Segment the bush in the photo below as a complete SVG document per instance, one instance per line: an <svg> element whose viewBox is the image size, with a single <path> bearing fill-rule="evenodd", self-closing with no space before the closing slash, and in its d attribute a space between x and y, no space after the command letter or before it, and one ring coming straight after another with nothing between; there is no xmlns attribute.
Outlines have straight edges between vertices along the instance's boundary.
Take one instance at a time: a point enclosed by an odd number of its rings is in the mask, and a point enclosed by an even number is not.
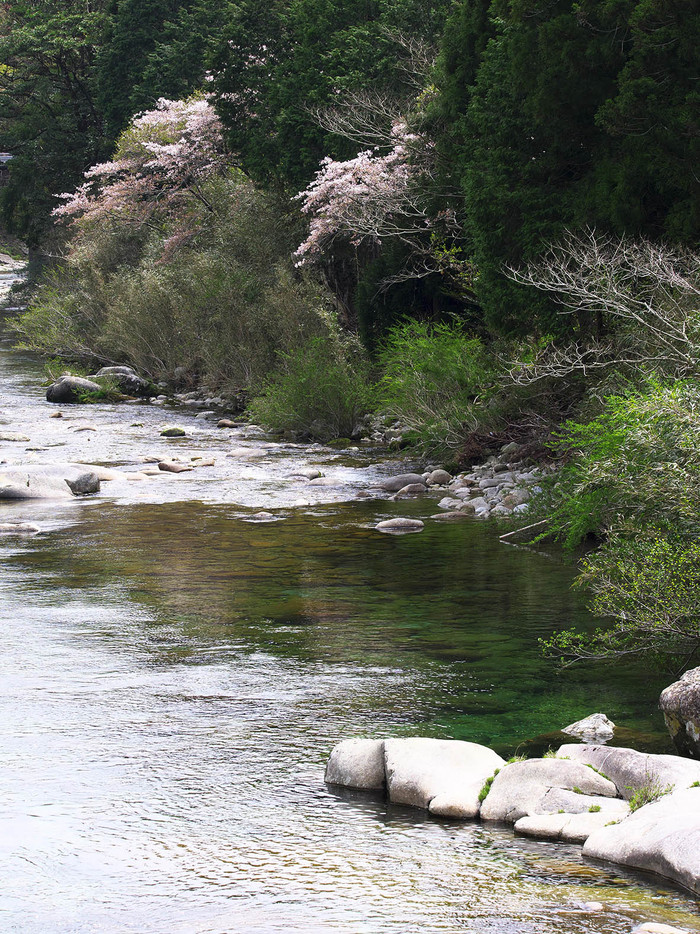
<svg viewBox="0 0 700 934"><path fill-rule="evenodd" d="M600 416L585 424L568 422L558 440L559 453L571 459L558 474L550 505L551 528L568 547L573 547L589 534L602 536L625 527L639 530L651 525L679 529L684 528L695 534L700 530L696 493L700 479L700 465L696 456L700 445L700 387L697 383L681 381L666 384L651 380L643 393L608 397Z"/></svg>
<svg viewBox="0 0 700 934"><path fill-rule="evenodd" d="M380 355L383 375L380 385L380 411L388 416L399 419L408 429L408 435L421 450L436 456L453 456L460 448L466 435L477 427L479 409L493 391L495 374L494 363L479 340L466 335L461 326L453 324L430 324L418 321L409 321L392 330Z"/></svg>
<svg viewBox="0 0 700 934"><path fill-rule="evenodd" d="M612 621L610 626L585 635L568 629L543 642L546 651L568 661L585 658L613 658L640 653L672 665L683 657L686 663L700 648L700 516L697 492L700 485L700 466L696 455L700 445L700 386L692 382L649 383L644 394L609 397L600 416L587 424L568 423L559 446L571 456L571 462L559 472L547 506L551 509L550 528L571 548L587 534L596 534L603 545L583 561L578 584L587 586L593 592L592 611Z"/></svg>
<svg viewBox="0 0 700 934"><path fill-rule="evenodd" d="M165 222L145 237L115 222L93 225L81 232L66 260L53 270L17 324L25 347L80 361L127 362L154 378L171 377L177 367L185 367L192 381L203 380L213 387L237 389L259 385L283 355L303 340L332 333L335 319L326 293L308 274L294 270L291 257L295 234L272 200L254 189L240 174L207 182L206 193L214 209L192 208L189 233L183 235L181 216L170 226Z"/></svg>
<svg viewBox="0 0 700 934"><path fill-rule="evenodd" d="M349 339L341 340L328 337L313 339L284 357L282 368L269 379L260 393L252 399L249 408L252 417L269 428L295 431L301 436L324 442L341 437L350 437L363 417L372 409L374 393L366 358L357 343Z"/></svg>

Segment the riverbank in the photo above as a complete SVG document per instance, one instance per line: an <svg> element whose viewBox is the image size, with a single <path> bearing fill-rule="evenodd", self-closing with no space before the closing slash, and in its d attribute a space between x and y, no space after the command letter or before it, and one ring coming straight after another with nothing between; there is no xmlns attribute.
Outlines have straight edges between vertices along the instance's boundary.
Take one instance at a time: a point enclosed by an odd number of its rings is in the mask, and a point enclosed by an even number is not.
<svg viewBox="0 0 700 934"><path fill-rule="evenodd" d="M325 781L332 785L369 790L384 790L390 801L427 810L434 816L459 820L471 819L512 824L516 833L544 840L582 844L584 857L600 859L659 874L696 894L700 891L700 763L676 756L643 755L632 749L594 745L565 744L548 757L505 761L492 750L479 744L415 738L376 740L351 738L333 748L326 768Z"/></svg>

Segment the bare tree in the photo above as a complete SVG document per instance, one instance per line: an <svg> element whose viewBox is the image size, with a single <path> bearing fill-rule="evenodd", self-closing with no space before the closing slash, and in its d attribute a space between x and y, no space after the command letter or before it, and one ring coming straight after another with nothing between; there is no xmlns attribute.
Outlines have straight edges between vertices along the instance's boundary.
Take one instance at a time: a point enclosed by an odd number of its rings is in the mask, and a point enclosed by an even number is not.
<svg viewBox="0 0 700 934"><path fill-rule="evenodd" d="M546 377L555 377L577 372L588 374L612 366L627 365L679 377L698 374L700 362L700 257L692 252L641 239L617 238L586 229L579 233L569 232L538 261L522 269L508 268L505 273L515 281L553 294L565 314L586 315L600 319L605 336L547 348L532 362L514 364L510 374L517 383L524 384Z"/></svg>

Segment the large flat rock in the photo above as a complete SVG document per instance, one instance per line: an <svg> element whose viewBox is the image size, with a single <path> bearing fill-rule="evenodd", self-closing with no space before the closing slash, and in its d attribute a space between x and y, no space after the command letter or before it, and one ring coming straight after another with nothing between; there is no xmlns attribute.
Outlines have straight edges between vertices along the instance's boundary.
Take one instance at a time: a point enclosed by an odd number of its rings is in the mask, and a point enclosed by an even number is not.
<svg viewBox="0 0 700 934"><path fill-rule="evenodd" d="M700 786L678 790L640 808L620 823L594 831L588 838L583 849L583 855L655 873L682 885L693 892L700 893Z"/></svg>
<svg viewBox="0 0 700 934"><path fill-rule="evenodd" d="M651 784L657 785L664 789L668 787L680 789L686 788L695 781L700 781L700 763L679 756L646 754L629 748L594 745L565 744L557 751L557 757L591 765L609 778L616 786L621 797L629 800L638 789Z"/></svg>
<svg viewBox="0 0 700 934"><path fill-rule="evenodd" d="M422 738L387 739L384 745L385 768L389 798L392 802L427 809L434 815L456 818L472 818L479 814L479 793L486 779L498 768L503 766L504 760L496 753L487 747L470 742L441 740Z"/></svg>
<svg viewBox="0 0 700 934"><path fill-rule="evenodd" d="M521 818L556 811L561 802L554 793L564 791L576 794L615 798L618 793L614 784L583 763L567 761L553 758L527 760L509 764L503 768L495 778L481 808L481 819L514 823Z"/></svg>
<svg viewBox="0 0 700 934"><path fill-rule="evenodd" d="M99 489L99 480L110 479L115 475L113 471L109 471L94 465L70 464L43 465L39 464L27 464L27 465L7 466L0 468L0 500L61 499L72 499L75 492L85 492L83 481L92 476L90 484L92 492Z"/></svg>

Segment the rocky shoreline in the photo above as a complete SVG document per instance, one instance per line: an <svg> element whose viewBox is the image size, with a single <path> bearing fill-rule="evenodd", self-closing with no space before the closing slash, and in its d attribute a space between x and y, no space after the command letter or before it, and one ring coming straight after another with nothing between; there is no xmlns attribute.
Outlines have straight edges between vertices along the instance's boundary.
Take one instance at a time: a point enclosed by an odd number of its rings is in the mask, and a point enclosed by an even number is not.
<svg viewBox="0 0 700 934"><path fill-rule="evenodd" d="M632 749L596 744L567 744L544 758L505 761L490 748L469 742L418 737L379 739L352 738L335 745L327 764L324 781L330 785L384 793L392 803L424 809L437 818L486 821L512 824L516 833L544 840L581 844L584 856L656 874L700 895L700 763L676 756L643 754Z"/></svg>

